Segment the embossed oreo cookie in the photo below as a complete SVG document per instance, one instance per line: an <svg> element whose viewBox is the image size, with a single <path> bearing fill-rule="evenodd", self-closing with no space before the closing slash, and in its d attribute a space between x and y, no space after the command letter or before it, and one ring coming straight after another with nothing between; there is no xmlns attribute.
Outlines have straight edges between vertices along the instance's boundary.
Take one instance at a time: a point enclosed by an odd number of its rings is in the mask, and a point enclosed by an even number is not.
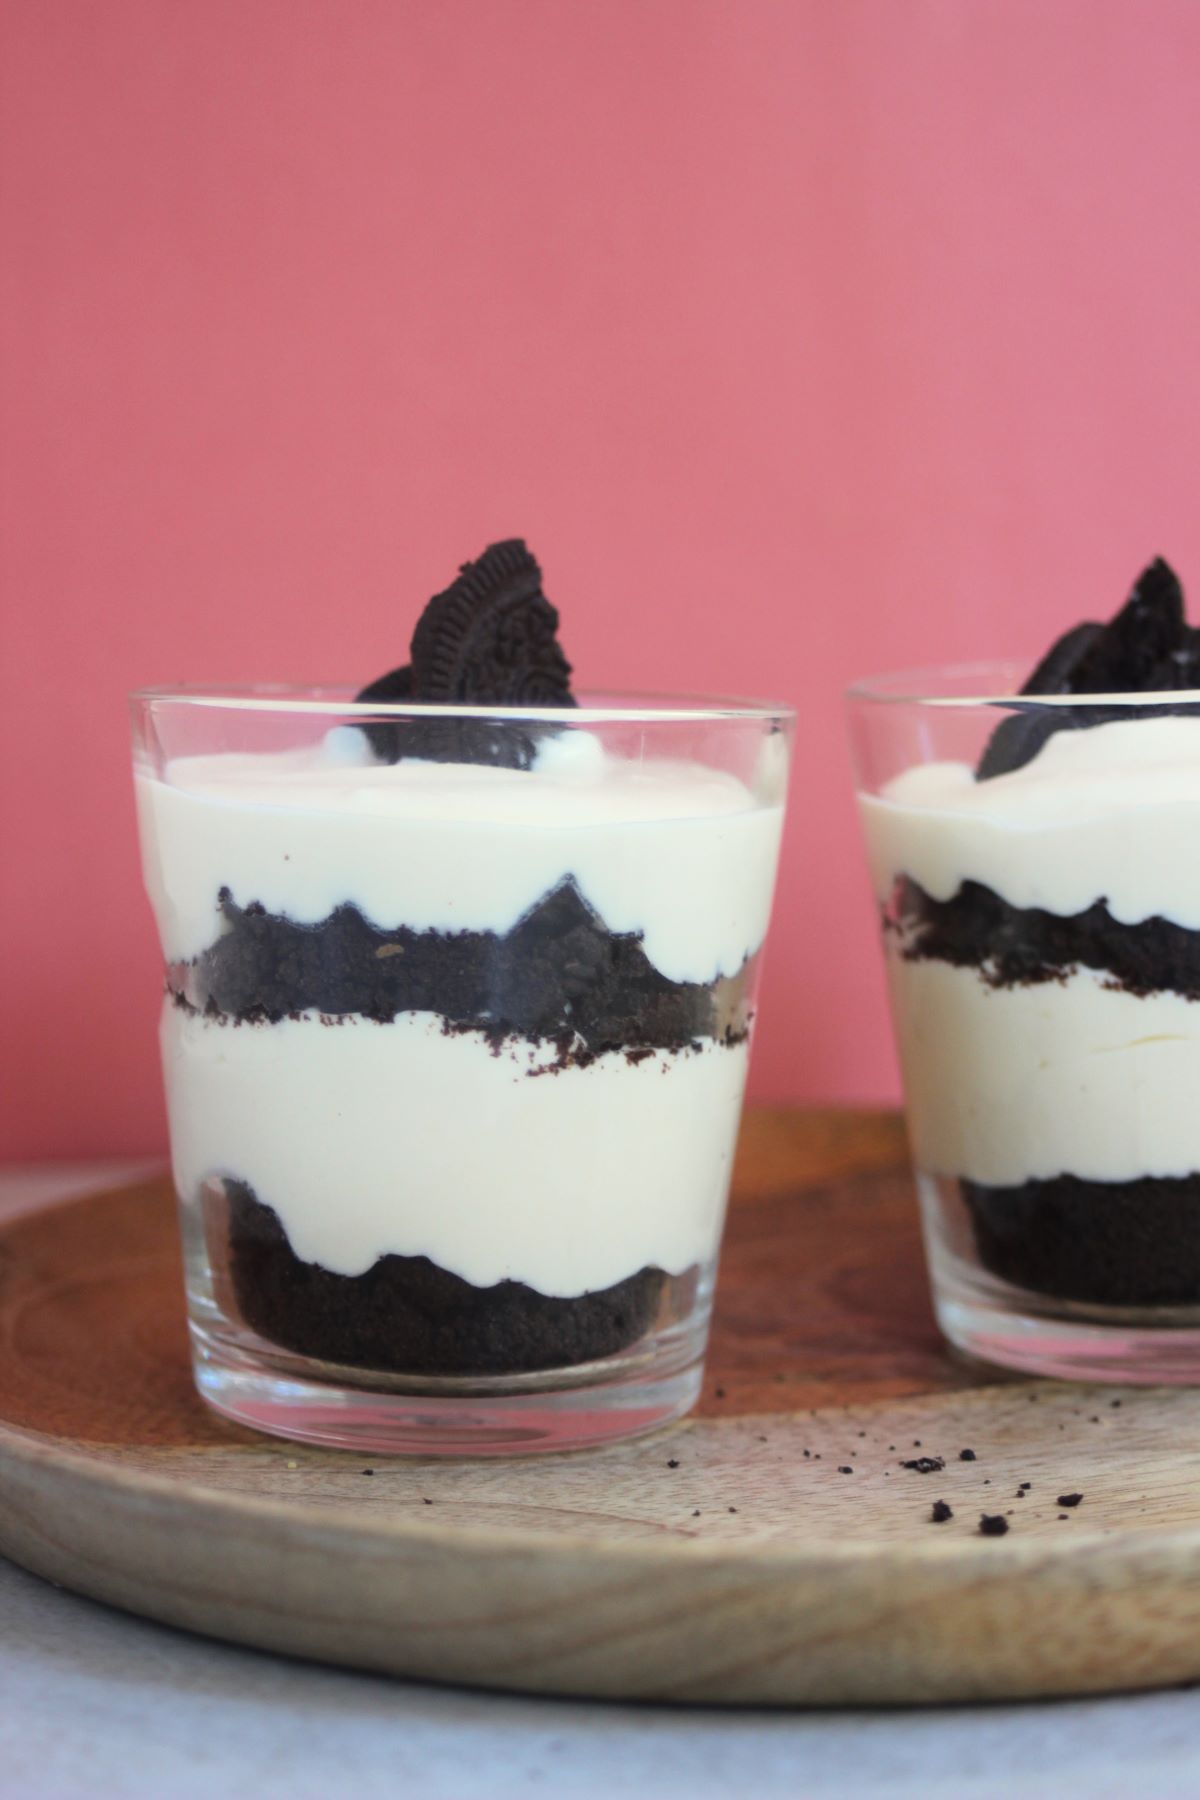
<svg viewBox="0 0 1200 1800"><path fill-rule="evenodd" d="M543 707L574 705L570 689L571 668L557 642L558 614L543 593L540 567L521 539L512 539L490 546L476 562L465 564L453 584L430 601L416 627L412 643L414 687L421 699L432 703Z"/></svg>
<svg viewBox="0 0 1200 1800"><path fill-rule="evenodd" d="M558 613L543 593L540 567L521 539L510 539L490 546L476 561L465 564L450 587L430 599L413 634L411 665L393 671L358 694L358 700L405 700L418 705L451 706L572 707L575 702L570 690L571 667L558 642ZM364 727L378 756L393 761L403 758L529 767L546 727L534 725L521 729L478 720L434 716L426 720L382 720Z"/></svg>

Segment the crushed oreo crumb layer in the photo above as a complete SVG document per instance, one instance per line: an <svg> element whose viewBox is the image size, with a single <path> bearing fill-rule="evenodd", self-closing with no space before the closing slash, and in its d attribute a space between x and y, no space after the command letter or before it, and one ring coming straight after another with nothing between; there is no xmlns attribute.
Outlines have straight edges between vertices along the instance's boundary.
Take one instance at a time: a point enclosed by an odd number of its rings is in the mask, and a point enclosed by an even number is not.
<svg viewBox="0 0 1200 1800"><path fill-rule="evenodd" d="M960 1186L982 1264L992 1273L1022 1288L1070 1300L1125 1307L1193 1305L1200 1302L1200 1173L1185 1177L1148 1177L1119 1183L1085 1180L1070 1174L1003 1188L962 1181Z"/></svg>
<svg viewBox="0 0 1200 1800"><path fill-rule="evenodd" d="M313 1358L340 1365L407 1374L466 1375L515 1374L573 1366L624 1351L651 1329L672 1286L681 1288L680 1307L697 1278L696 1270L676 1278L650 1267L609 1288L570 1299L545 1296L521 1282L506 1280L489 1287L477 1287L421 1256L384 1255L361 1276L347 1277L296 1257L276 1212L262 1204L243 1181L225 1180L229 1217L229 1274L239 1310L246 1323L268 1341Z"/></svg>
<svg viewBox="0 0 1200 1800"><path fill-rule="evenodd" d="M1164 990L1200 1000L1200 933L1157 916L1126 925L1114 918L1103 900L1071 916L1013 906L987 886L967 879L950 899L937 900L913 879L904 876L897 884L887 916L889 928L899 932L902 956L909 961L941 961L960 968L976 968L986 985L995 989L1059 982L1080 966L1105 975L1113 986L1141 997Z"/></svg>
<svg viewBox="0 0 1200 1800"><path fill-rule="evenodd" d="M944 1458L936 1456L923 1456L919 1458L903 1461L901 1466L905 1469L922 1474L927 1474L944 1470L945 1466Z"/></svg>
<svg viewBox="0 0 1200 1800"><path fill-rule="evenodd" d="M451 1029L481 1031L496 1048L512 1037L558 1047L561 1058L579 1065L609 1051L652 1054L655 1049L681 1050L709 1039L728 1045L744 1041L749 1027L754 958L737 975L708 985L670 982L645 956L640 933L612 934L568 880L545 897L508 933L378 930L351 904L340 906L321 923L310 927L268 912L256 902L241 907L225 889L220 897L223 932L196 962L173 969L170 988L178 1003L212 1016L249 1024L270 1023L311 1010L333 1019L353 1015L384 1024L407 1011L432 1012Z"/></svg>

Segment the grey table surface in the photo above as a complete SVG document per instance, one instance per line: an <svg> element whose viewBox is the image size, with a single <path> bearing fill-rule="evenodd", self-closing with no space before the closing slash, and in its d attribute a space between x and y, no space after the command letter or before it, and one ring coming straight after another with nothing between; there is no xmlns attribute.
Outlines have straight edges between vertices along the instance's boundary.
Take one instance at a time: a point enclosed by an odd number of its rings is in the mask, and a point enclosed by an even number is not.
<svg viewBox="0 0 1200 1800"><path fill-rule="evenodd" d="M1174 1691L1083 1702L896 1712L734 1712L545 1701L401 1683L249 1652L150 1624L63 1592L0 1560L0 1800L90 1800L94 1796L189 1800L248 1791L258 1800L316 1800L345 1793L361 1800L397 1795L454 1800L554 1793L556 1797L620 1796L892 1796L924 1800L1194 1799L1200 1792L1200 1691ZM0 1217L124 1175L132 1166L110 1163L0 1173Z"/></svg>

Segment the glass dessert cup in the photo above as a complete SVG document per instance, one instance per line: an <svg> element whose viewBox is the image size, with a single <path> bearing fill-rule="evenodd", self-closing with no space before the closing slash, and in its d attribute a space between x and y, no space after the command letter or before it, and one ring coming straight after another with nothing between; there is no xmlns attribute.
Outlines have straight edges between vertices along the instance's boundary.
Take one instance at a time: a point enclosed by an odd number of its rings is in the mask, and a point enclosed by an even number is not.
<svg viewBox="0 0 1200 1800"><path fill-rule="evenodd" d="M1024 672L1011 664L920 671L858 685L848 695L859 801L882 936L935 1311L951 1343L993 1363L1042 1375L1139 1383L1200 1382L1200 716L1200 695L1173 693L1014 698ZM1000 745L1018 745L1020 766L991 776ZM974 772L991 744L983 779Z"/></svg>
<svg viewBox="0 0 1200 1800"><path fill-rule="evenodd" d="M167 968L161 1039L195 1375L201 1395L221 1413L269 1433L367 1451L480 1454L579 1447L650 1430L689 1410L699 1386L784 807L791 720L786 710L753 704L599 696L567 711L353 703L339 690L179 691L151 690L133 696L134 761L144 873Z"/></svg>

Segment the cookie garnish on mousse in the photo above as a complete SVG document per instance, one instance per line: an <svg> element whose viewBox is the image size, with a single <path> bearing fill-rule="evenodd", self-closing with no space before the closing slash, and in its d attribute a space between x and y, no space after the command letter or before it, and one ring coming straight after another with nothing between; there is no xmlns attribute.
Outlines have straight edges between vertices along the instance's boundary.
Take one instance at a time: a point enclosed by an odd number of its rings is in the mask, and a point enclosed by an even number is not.
<svg viewBox="0 0 1200 1800"><path fill-rule="evenodd" d="M571 667L558 641L559 614L543 593L541 568L521 539L493 543L476 561L464 564L454 582L428 602L412 635L411 661L360 691L358 701L387 700L432 706L539 708L573 707ZM377 754L389 761L404 757L529 768L541 734L535 725L518 734L477 719L438 716L425 720L371 724L366 727Z"/></svg>

